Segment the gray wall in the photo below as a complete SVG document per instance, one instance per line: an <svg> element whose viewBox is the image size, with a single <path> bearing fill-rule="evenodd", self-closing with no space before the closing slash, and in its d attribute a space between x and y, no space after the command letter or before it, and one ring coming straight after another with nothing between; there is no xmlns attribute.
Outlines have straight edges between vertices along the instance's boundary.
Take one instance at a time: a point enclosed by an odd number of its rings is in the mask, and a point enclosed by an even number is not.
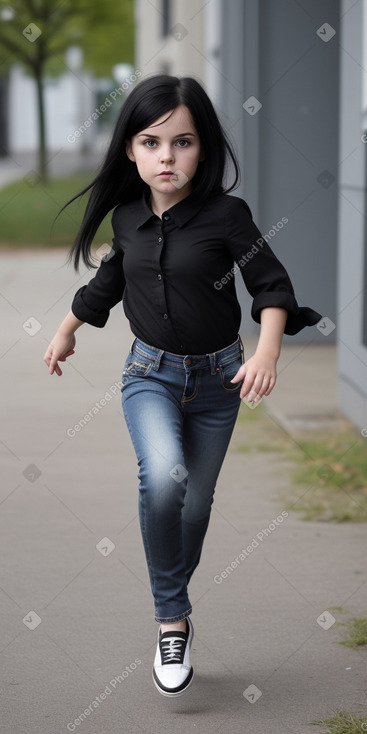
<svg viewBox="0 0 367 734"><path fill-rule="evenodd" d="M338 342L339 397L341 409L346 416L362 429L367 429L367 346L363 344L364 293L367 285L367 274L364 266L366 255L366 169L367 143L362 142L361 137L363 129L362 106L362 47L367 41L362 34L362 2L355 3L350 0L342 0L341 59L340 149L339 154L340 163L339 186L340 195L339 214Z"/></svg>
<svg viewBox="0 0 367 734"><path fill-rule="evenodd" d="M233 193L242 197L249 203L257 226L265 235L284 215L290 222L268 242L288 271L294 285L299 305L309 305L336 323L337 212L339 47L339 2L335 0L310 0L303 8L292 0L262 3L257 0L227 0L223 5L222 97L220 106L230 127L230 132L240 158L243 184ZM325 341L325 337L315 328L306 328L296 336L284 338L284 342ZM252 303L240 277L236 277L237 290L244 316ZM334 37L325 43L315 32L326 20L337 31ZM257 114L249 115L241 105L253 94L263 105ZM243 318L241 329L243 334L258 333L258 328L251 319ZM334 330L326 339L334 342L336 334Z"/></svg>

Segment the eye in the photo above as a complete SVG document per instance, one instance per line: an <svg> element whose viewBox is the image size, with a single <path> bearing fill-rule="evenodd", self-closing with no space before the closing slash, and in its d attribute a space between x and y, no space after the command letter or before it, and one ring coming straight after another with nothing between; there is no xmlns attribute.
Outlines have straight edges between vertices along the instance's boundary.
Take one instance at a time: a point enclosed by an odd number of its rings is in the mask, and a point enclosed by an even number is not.
<svg viewBox="0 0 367 734"><path fill-rule="evenodd" d="M156 144L154 140L153 139L149 139L144 141L143 145L149 148L151 148ZM150 143L154 144L151 147Z"/></svg>
<svg viewBox="0 0 367 734"><path fill-rule="evenodd" d="M190 145L190 141L186 139L181 139L176 142L178 143L184 143L184 145L179 145L179 147L188 147Z"/></svg>

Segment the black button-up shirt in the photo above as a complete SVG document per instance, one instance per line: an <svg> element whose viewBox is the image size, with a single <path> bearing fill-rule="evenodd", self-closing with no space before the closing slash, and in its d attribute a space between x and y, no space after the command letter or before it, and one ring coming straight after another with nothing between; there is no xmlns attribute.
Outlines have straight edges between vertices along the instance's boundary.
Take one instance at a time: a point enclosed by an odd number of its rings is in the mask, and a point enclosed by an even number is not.
<svg viewBox="0 0 367 734"><path fill-rule="evenodd" d="M241 320L241 309L236 295L234 274L239 271L247 289L253 298L251 316L259 324L261 308L280 307L289 311L284 333L295 334L306 326L315 324L323 317L311 308L298 306L291 281L285 269L264 239L253 221L250 209L243 199L228 194L218 193L208 198L199 198L193 193L165 211L160 219L149 207L150 188L146 186L141 199L117 207L111 216L114 234L112 250L101 262L94 278L76 292L70 308L77 318L97 327L105 326L111 308L121 300L133 334L150 345L179 354L204 354L224 348L236 340Z"/></svg>

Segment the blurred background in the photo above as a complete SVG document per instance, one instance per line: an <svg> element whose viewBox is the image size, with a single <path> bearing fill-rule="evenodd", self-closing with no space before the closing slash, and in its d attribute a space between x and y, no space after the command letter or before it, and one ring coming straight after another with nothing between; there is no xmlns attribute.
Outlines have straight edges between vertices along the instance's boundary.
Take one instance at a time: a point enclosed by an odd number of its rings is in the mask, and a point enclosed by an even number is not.
<svg viewBox="0 0 367 734"><path fill-rule="evenodd" d="M264 3L259 0L104 0L103 4L84 0L16 0L10 3L0 1L0 245L3 256L25 248L65 249L71 246L86 200L73 205L52 224L61 206L91 180L104 155L116 117L133 86L145 77L160 72L197 78L208 92L238 154L242 173L241 184L234 193L248 201L255 222L291 276L299 304L313 307L324 316L317 328L305 329L295 337L284 337L285 343L334 345L336 352L339 409L359 428L366 426L367 406L367 268L365 202L366 198L367 104L367 0L275 0ZM108 216L96 236L96 247L111 242L111 228ZM242 309L247 313L252 300L236 275L237 290ZM246 321L246 334L257 334L257 325ZM282 228L276 224L288 220Z"/></svg>

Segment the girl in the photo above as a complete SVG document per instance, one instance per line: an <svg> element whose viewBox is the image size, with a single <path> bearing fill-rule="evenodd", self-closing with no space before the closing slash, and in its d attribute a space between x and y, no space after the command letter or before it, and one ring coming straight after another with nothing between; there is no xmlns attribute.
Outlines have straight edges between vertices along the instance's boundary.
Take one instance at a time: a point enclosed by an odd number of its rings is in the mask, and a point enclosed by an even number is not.
<svg viewBox="0 0 367 734"><path fill-rule="evenodd" d="M152 677L159 692L169 697L184 694L194 678L189 654L193 636L188 584L199 562L210 515L216 483L236 421L241 398L256 403L273 390L283 333L293 334L320 321L321 315L308 307L299 307L287 272L260 234L245 200L228 194L239 182L238 162L211 102L201 85L194 78L159 75L142 80L130 93L121 110L104 162L95 180L71 201L91 190L82 224L69 254L77 272L80 256L90 268L91 243L98 227L111 208L114 235L112 251L104 257L94 278L76 292L69 311L43 357L51 373L63 374L58 363L75 353L75 332L84 322L103 328L111 308L121 300L134 337L122 371L122 407L139 466L139 519L155 608L155 620L160 624ZM241 315L233 277L238 269L253 300L251 316L261 327L256 353L245 362L239 330ZM232 187L223 187L227 159L235 167Z"/></svg>

